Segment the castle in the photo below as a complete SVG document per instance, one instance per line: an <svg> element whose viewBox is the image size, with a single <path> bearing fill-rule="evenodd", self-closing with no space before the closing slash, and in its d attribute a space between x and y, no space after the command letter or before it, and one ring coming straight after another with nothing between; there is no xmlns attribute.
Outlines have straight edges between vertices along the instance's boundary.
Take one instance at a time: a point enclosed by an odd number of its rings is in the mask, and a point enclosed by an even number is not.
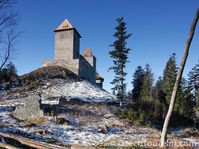
<svg viewBox="0 0 199 149"><path fill-rule="evenodd" d="M43 62L43 67L48 66L61 66L66 68L74 73L80 77L98 85L98 86L103 87L103 83L104 79L97 73L96 68L96 59L94 55L92 53L90 49L85 49L83 55L80 55L80 40L81 36L77 30L73 27L67 19L58 27L58 28L54 30L55 34L55 55L54 60L47 61Z"/></svg>

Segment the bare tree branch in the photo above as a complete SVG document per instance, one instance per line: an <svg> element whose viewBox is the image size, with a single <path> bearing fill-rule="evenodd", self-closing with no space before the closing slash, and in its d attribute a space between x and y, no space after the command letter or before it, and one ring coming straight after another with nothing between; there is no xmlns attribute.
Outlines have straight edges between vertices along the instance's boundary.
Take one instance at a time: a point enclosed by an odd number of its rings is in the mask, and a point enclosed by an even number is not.
<svg viewBox="0 0 199 149"><path fill-rule="evenodd" d="M14 31L17 24L16 21L16 17L17 17L16 13L12 12L9 8L10 7L17 1L13 0L0 0L0 53L1 51L0 59L1 63L0 64L0 70L3 68L10 58L12 53L13 53L14 48L13 47L16 39L19 35L21 33L17 33L16 35L15 31Z"/></svg>
<svg viewBox="0 0 199 149"><path fill-rule="evenodd" d="M11 30L7 35L7 39L5 52L2 62L0 66L0 70L2 70L2 69L7 62L11 56L11 52L13 51L13 46L16 40L19 36L21 33L17 33L17 34L13 32L15 31Z"/></svg>
<svg viewBox="0 0 199 149"><path fill-rule="evenodd" d="M14 19L18 16L14 13L12 11L11 13L7 15L5 14L3 14L0 18L0 33L5 29L11 27L11 26L15 26L16 24L16 20Z"/></svg>
<svg viewBox="0 0 199 149"><path fill-rule="evenodd" d="M4 9L9 7L15 3L17 2L14 0L0 0L0 9L4 8Z"/></svg>

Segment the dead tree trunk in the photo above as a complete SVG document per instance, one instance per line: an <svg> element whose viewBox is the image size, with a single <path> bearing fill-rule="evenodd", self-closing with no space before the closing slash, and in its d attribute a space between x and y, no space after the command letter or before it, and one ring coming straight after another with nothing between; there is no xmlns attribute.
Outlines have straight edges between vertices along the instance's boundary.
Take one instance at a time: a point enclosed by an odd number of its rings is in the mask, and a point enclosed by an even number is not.
<svg viewBox="0 0 199 149"><path fill-rule="evenodd" d="M170 119L171 115L173 111L177 94L179 88L180 80L181 80L184 68L188 55L189 51L189 48L191 44L191 42L193 38L197 22L198 22L199 16L199 7L196 13L195 17L192 23L188 39L187 40L186 45L184 49L183 58L182 56L181 62L176 79L172 94L170 102L169 109L166 116L164 123L162 132L161 137L161 147L164 147L167 135L167 132Z"/></svg>
<svg viewBox="0 0 199 149"><path fill-rule="evenodd" d="M21 136L16 135L3 132L0 132L0 138L4 138L5 140L5 138L10 139L17 142L21 143L21 145L24 145L30 148L43 149L66 149L71 148L70 145L61 146L54 144L52 144L44 142L38 141L31 139L26 138ZM8 144L2 143L0 141L0 149L1 147L5 148L7 147L9 149L15 149L17 148L12 148L12 144Z"/></svg>

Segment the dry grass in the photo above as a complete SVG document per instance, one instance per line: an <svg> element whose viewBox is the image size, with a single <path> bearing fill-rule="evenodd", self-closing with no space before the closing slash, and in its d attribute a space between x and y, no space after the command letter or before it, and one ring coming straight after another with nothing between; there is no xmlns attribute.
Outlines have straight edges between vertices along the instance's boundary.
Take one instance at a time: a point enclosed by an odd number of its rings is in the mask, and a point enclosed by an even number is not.
<svg viewBox="0 0 199 149"><path fill-rule="evenodd" d="M39 118L25 120L22 122L26 125L24 126L35 125L40 125L44 123L45 122L45 118L43 117L37 117Z"/></svg>

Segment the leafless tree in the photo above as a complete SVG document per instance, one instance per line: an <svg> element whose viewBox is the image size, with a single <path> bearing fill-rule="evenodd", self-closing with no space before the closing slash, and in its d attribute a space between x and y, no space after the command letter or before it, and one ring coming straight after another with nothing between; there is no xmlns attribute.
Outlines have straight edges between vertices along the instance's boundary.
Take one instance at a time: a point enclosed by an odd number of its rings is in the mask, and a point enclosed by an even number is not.
<svg viewBox="0 0 199 149"><path fill-rule="evenodd" d="M19 33L15 33L12 29L11 31L7 33L7 41L5 42L4 55L3 54L0 67L0 71L3 67L11 57L11 54L13 50L14 52L14 48L13 47L15 43L16 38L21 34Z"/></svg>
<svg viewBox="0 0 199 149"><path fill-rule="evenodd" d="M17 1L13 0L0 0L0 70L1 70L11 57L14 46L15 41L19 35L20 34L15 33L15 29L17 24L17 15L11 11L11 6Z"/></svg>
<svg viewBox="0 0 199 149"><path fill-rule="evenodd" d="M190 29L189 36L187 40L186 45L184 49L183 58L182 56L181 62L176 79L172 94L169 107L168 112L165 119L161 136L161 147L164 147L167 135L168 127L170 119L171 116L175 105L175 102L177 94L179 87L183 72L187 58L189 53L189 49L194 35L196 26L199 18L199 7L198 9L195 16Z"/></svg>

